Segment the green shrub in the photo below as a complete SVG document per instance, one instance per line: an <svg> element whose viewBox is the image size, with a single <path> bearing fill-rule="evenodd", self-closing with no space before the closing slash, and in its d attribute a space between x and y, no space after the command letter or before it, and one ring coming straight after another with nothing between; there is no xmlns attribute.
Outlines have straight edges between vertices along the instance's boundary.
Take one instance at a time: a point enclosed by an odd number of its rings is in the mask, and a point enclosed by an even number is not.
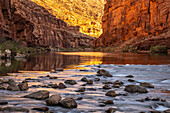
<svg viewBox="0 0 170 113"><path fill-rule="evenodd" d="M166 50L168 50L167 46L162 46L158 45L156 46L152 46L150 49L151 53L167 53L168 51Z"/></svg>
<svg viewBox="0 0 170 113"><path fill-rule="evenodd" d="M136 53L137 51L136 47L132 46L124 46L121 50L121 52L129 52Z"/></svg>

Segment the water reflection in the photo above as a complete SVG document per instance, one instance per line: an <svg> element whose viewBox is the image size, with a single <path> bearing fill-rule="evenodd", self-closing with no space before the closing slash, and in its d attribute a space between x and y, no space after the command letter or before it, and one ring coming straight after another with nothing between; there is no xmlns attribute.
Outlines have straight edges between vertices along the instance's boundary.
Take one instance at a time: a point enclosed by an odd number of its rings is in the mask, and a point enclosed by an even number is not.
<svg viewBox="0 0 170 113"><path fill-rule="evenodd" d="M58 52L54 53L55 52L51 53L39 54L31 56L27 59L20 59L4 60L6 61L0 60L0 73L2 73L17 72L18 70L31 71L49 71L53 69L61 67L66 69L75 68L75 66L80 65L85 65L104 64L138 64L149 65L147 64L153 65L166 64L170 64L170 55L155 55L143 54L123 53L113 53L93 52Z"/></svg>

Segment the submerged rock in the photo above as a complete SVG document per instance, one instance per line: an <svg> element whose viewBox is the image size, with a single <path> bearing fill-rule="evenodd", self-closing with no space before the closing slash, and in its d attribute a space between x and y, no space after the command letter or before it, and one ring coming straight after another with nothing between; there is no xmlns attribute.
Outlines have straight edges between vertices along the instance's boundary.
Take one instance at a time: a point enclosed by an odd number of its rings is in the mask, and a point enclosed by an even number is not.
<svg viewBox="0 0 170 113"><path fill-rule="evenodd" d="M34 108L31 110L43 111L44 111L44 112L49 110L49 108L47 107L38 107L40 108L36 107L38 108Z"/></svg>
<svg viewBox="0 0 170 113"><path fill-rule="evenodd" d="M112 88L108 85L104 85L103 88L104 89L110 89Z"/></svg>
<svg viewBox="0 0 170 113"><path fill-rule="evenodd" d="M63 89L67 88L66 85L62 84L64 83L59 83L58 87L59 89Z"/></svg>
<svg viewBox="0 0 170 113"><path fill-rule="evenodd" d="M89 80L88 79L87 84L93 84L93 80Z"/></svg>
<svg viewBox="0 0 170 113"><path fill-rule="evenodd" d="M114 90L112 90L108 91L105 95L107 96L116 97L116 94Z"/></svg>
<svg viewBox="0 0 170 113"><path fill-rule="evenodd" d="M134 82L136 81L132 79L128 79L129 82Z"/></svg>
<svg viewBox="0 0 170 113"><path fill-rule="evenodd" d="M57 84L53 84L52 83L51 88L58 88L58 85Z"/></svg>
<svg viewBox="0 0 170 113"><path fill-rule="evenodd" d="M94 82L95 81L100 81L100 78L95 78Z"/></svg>
<svg viewBox="0 0 170 113"><path fill-rule="evenodd" d="M42 100L47 99L49 96L49 91L45 90L39 90L41 91L34 92L28 95L24 96L24 98L29 98L33 99Z"/></svg>
<svg viewBox="0 0 170 113"><path fill-rule="evenodd" d="M106 104L114 104L113 100L107 100L103 102Z"/></svg>
<svg viewBox="0 0 170 113"><path fill-rule="evenodd" d="M132 75L128 75L124 77L130 78L134 78L134 76Z"/></svg>
<svg viewBox="0 0 170 113"><path fill-rule="evenodd" d="M7 90L14 91L20 91L19 87L15 84L17 83L10 83L8 87L7 86Z"/></svg>
<svg viewBox="0 0 170 113"><path fill-rule="evenodd" d="M72 85L74 85L78 83L74 80L66 80L65 83Z"/></svg>
<svg viewBox="0 0 170 113"><path fill-rule="evenodd" d="M122 81L116 80L117 81L113 82L113 86L111 87L117 88L121 87L124 83Z"/></svg>
<svg viewBox="0 0 170 113"><path fill-rule="evenodd" d="M99 69L97 72L98 74L109 77L111 77L113 76L109 73L110 72L103 69Z"/></svg>
<svg viewBox="0 0 170 113"><path fill-rule="evenodd" d="M147 93L148 92L146 88L138 85L127 85L124 90L131 93L137 93L135 92L142 93Z"/></svg>
<svg viewBox="0 0 170 113"><path fill-rule="evenodd" d="M154 88L154 85L150 84L152 83L142 82L144 83L140 83L140 87L141 86L149 88Z"/></svg>
<svg viewBox="0 0 170 113"><path fill-rule="evenodd" d="M62 98L60 95L61 94L56 94L58 95L53 95L49 97L46 101L46 103L48 106L52 106L57 105Z"/></svg>
<svg viewBox="0 0 170 113"><path fill-rule="evenodd" d="M22 81L24 82L18 84L18 86L21 91L25 91L29 89L28 84L26 81Z"/></svg>
<svg viewBox="0 0 170 113"><path fill-rule="evenodd" d="M72 98L66 98L62 100L61 99L60 103L62 107L69 108L77 108L77 104L75 100Z"/></svg>
<svg viewBox="0 0 170 113"><path fill-rule="evenodd" d="M75 92L84 92L86 88L84 87L82 87L80 88Z"/></svg>

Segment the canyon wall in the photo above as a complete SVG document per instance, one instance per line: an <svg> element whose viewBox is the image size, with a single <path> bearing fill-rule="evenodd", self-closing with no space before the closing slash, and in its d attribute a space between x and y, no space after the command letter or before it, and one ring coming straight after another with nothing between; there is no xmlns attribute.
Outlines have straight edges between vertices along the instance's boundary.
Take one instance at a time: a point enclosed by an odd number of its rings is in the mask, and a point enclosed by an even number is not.
<svg viewBox="0 0 170 113"><path fill-rule="evenodd" d="M63 21L57 18L46 10L44 7L40 6L33 2L29 0L0 0L0 37L5 37L5 38L17 41L22 41L25 45L30 46L34 46L53 47L57 47L72 48L82 46L90 46L91 42L94 38L91 37L79 32L79 27L77 26L69 26Z"/></svg>
<svg viewBox="0 0 170 113"><path fill-rule="evenodd" d="M160 45L164 45L168 46L169 49L170 47L170 0L107 0L107 3L105 4L104 15L102 19L103 24L102 22L103 34L98 39L94 41L93 45L96 47L103 46L115 46L120 48L127 45L134 46L141 50L148 50L151 46Z"/></svg>

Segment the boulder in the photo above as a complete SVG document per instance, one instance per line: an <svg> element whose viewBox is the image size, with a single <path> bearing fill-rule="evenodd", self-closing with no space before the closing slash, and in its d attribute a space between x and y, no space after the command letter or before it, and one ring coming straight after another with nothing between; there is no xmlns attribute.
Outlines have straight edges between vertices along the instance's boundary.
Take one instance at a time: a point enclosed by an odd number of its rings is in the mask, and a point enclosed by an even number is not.
<svg viewBox="0 0 170 113"><path fill-rule="evenodd" d="M48 106L52 106L57 105L62 98L60 95L61 94L56 94L58 95L53 95L49 97L46 101L46 103Z"/></svg>
<svg viewBox="0 0 170 113"><path fill-rule="evenodd" d="M61 99L60 103L62 107L69 108L77 108L77 104L75 100L72 98L66 98L62 100Z"/></svg>
<svg viewBox="0 0 170 113"><path fill-rule="evenodd" d="M26 81L22 81L24 82L18 84L18 86L21 91L25 91L29 89L28 84Z"/></svg>
<svg viewBox="0 0 170 113"><path fill-rule="evenodd" d="M110 72L103 69L99 69L97 72L99 74L107 77L111 77L113 76L109 73Z"/></svg>
<svg viewBox="0 0 170 113"><path fill-rule="evenodd" d="M81 80L81 81L86 82L89 80L85 77L84 76Z"/></svg>
<svg viewBox="0 0 170 113"><path fill-rule="evenodd" d="M114 90L112 90L108 91L105 95L107 96L116 97L116 94Z"/></svg>
<svg viewBox="0 0 170 113"><path fill-rule="evenodd" d="M29 98L33 99L42 100L47 99L49 96L49 91L45 90L39 90L41 91L34 92L28 95L24 96L24 98Z"/></svg>
<svg viewBox="0 0 170 113"><path fill-rule="evenodd" d="M148 88L154 88L154 85L150 84L152 83L142 82L144 83L140 83L140 87L141 86Z"/></svg>
<svg viewBox="0 0 170 113"><path fill-rule="evenodd" d="M58 87L59 89L63 89L67 88L66 85L62 84L64 83L59 83Z"/></svg>
<svg viewBox="0 0 170 113"><path fill-rule="evenodd" d="M148 92L146 88L138 85L127 85L124 90L131 93L147 93Z"/></svg>
<svg viewBox="0 0 170 113"><path fill-rule="evenodd" d="M104 89L110 89L112 88L108 85L104 85L103 88Z"/></svg>
<svg viewBox="0 0 170 113"><path fill-rule="evenodd" d="M72 85L74 85L78 83L74 80L66 80L65 83Z"/></svg>

